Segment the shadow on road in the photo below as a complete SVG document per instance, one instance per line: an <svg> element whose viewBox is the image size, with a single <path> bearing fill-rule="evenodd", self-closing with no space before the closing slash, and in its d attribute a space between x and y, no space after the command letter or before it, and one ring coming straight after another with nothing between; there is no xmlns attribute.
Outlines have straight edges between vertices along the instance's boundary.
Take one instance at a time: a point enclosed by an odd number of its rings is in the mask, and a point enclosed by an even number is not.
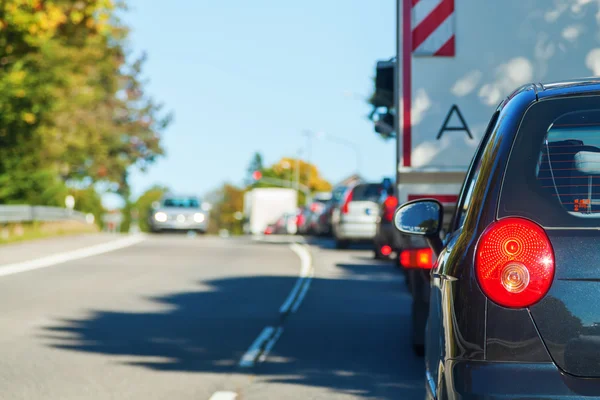
<svg viewBox="0 0 600 400"><path fill-rule="evenodd" d="M93 311L87 319L65 319L45 328L40 336L49 346L60 349L125 357L121 362L158 371L180 371L194 373L261 373L267 381L322 387L363 397L386 399L401 399L423 398L423 362L412 355L409 343L409 321L407 295L398 281L385 282L394 269L386 264L339 264L348 279L314 279L310 290L299 312L282 321L278 311L279 304L262 295L274 287L293 287L296 278L283 276L230 278L201 282L202 290L174 294L151 299L161 307L160 311L136 312ZM249 370L239 369L237 363L264 326L277 326L283 323L285 332L267 362ZM375 291L365 280L379 282Z"/></svg>

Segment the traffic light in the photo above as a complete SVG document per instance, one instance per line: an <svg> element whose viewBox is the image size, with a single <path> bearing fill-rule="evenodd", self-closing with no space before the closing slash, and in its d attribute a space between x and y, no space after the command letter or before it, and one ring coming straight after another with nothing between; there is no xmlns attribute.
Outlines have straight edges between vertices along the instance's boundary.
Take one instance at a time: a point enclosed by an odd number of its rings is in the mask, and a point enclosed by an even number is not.
<svg viewBox="0 0 600 400"><path fill-rule="evenodd" d="M377 114L377 119L375 122L375 126L374 128L375 132L386 138L390 138L395 136L395 132L394 128L395 124L395 115L394 115L388 111L382 114L381 113Z"/></svg>
<svg viewBox="0 0 600 400"><path fill-rule="evenodd" d="M375 93L373 97L373 106L377 108L380 107L384 107L389 109L394 107L395 90L394 83L394 73L395 63L394 59L387 61L378 61L376 65L375 90Z"/></svg>
<svg viewBox="0 0 600 400"><path fill-rule="evenodd" d="M253 172L252 177L256 182L262 178L262 172L257 170Z"/></svg>

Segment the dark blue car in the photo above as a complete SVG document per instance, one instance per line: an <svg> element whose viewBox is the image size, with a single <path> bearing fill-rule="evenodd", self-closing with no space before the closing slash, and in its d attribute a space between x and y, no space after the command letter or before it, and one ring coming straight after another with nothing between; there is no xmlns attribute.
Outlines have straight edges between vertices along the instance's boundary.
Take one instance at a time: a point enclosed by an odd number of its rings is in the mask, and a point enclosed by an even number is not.
<svg viewBox="0 0 600 400"><path fill-rule="evenodd" d="M430 274L431 285L427 325L424 333L427 397L433 399L559 399L600 398L600 79L546 84L533 84L521 87L501 103L493 115L468 171L448 235L440 237L443 206L434 199L405 203L395 214L395 225L401 232L425 237L438 258Z"/></svg>

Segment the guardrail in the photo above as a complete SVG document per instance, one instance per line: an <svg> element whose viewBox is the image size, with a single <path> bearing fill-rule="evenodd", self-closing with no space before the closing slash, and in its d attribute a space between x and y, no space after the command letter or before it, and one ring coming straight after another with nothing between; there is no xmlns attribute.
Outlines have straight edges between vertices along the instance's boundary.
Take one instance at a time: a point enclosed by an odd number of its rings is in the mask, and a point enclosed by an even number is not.
<svg viewBox="0 0 600 400"><path fill-rule="evenodd" d="M47 222L73 220L88 223L93 223L93 217L91 218L86 214L78 211L57 207L40 206L20 205L0 205L0 223L11 223L41 221Z"/></svg>

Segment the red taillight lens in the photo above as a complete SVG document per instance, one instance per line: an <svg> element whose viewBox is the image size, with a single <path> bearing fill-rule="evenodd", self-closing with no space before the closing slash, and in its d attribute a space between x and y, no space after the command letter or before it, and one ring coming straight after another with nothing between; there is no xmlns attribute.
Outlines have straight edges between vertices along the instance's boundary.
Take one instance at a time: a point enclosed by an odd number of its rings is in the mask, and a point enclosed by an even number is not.
<svg viewBox="0 0 600 400"><path fill-rule="evenodd" d="M388 245L385 245L381 247L381 254L385 256L389 256L392 252L392 248Z"/></svg>
<svg viewBox="0 0 600 400"><path fill-rule="evenodd" d="M433 266L433 253L431 249L427 248L421 249L415 249L405 250L401 251L400 256L400 263L403 267L408 268L431 269Z"/></svg>
<svg viewBox="0 0 600 400"><path fill-rule="evenodd" d="M384 202L384 208L383 219L388 222L394 221L393 220L394 214L398 205L398 201L396 197L392 196L388 196Z"/></svg>
<svg viewBox="0 0 600 400"><path fill-rule="evenodd" d="M540 226L528 220L520 218L505 218L491 224L482 235L477 246L475 265L476 273L480 286L487 297L500 305L511 308L529 307L537 302L545 296L551 286L554 276L555 266L553 249L546 233Z"/></svg>
<svg viewBox="0 0 600 400"><path fill-rule="evenodd" d="M347 196L341 209L341 211L343 214L347 214L348 212L348 208L349 204L352 200L353 195L353 191L351 190Z"/></svg>

